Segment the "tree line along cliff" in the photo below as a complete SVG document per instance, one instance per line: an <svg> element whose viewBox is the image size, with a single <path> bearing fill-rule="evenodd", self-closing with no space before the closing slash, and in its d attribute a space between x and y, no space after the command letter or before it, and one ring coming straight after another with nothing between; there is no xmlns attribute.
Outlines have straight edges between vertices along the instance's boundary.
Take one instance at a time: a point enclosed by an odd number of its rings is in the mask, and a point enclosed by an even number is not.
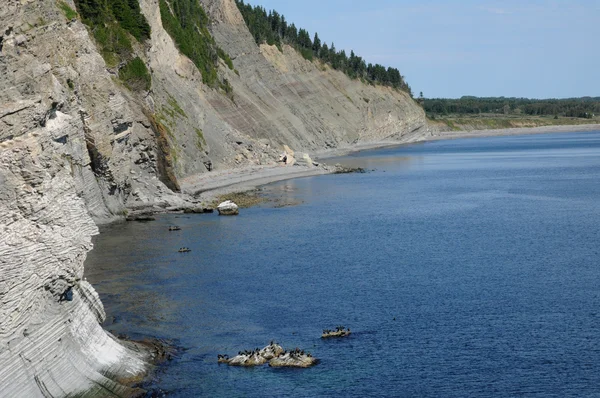
<svg viewBox="0 0 600 398"><path fill-rule="evenodd" d="M412 90L397 68L368 63L360 56L356 55L352 49L348 56L344 49L337 51L333 42L329 46L323 42L316 31L312 40L308 31L303 28L297 28L293 22L289 23L284 16L275 10L271 10L267 13L266 9L260 6L253 6L241 0L235 1L250 31L258 44L264 43L277 46L280 50L283 43L290 45L300 52L304 58L310 60L317 58L337 70L341 70L352 79L360 79L370 84L379 84L404 90L412 96Z"/></svg>

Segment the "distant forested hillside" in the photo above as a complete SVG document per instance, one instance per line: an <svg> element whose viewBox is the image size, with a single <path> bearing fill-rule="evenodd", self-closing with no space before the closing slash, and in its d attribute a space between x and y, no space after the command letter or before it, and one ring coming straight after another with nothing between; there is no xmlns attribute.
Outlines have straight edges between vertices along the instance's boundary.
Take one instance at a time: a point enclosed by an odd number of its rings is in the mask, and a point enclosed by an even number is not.
<svg viewBox="0 0 600 398"><path fill-rule="evenodd" d="M421 101L427 114L432 115L453 115L460 114L464 115L481 114L520 114L534 116L557 116L587 118L591 118L600 114L600 97L590 97L559 99L540 99L493 97L481 97L465 96L458 99L434 98L426 98Z"/></svg>
<svg viewBox="0 0 600 398"><path fill-rule="evenodd" d="M379 84L393 87L407 92L412 96L411 88L405 81L398 69L375 64L368 63L360 56L351 51L349 56L342 50L337 51L333 42L329 45L320 39L318 33L315 33L312 39L308 31L302 28L297 28L294 23L289 23L284 16L273 10L268 12L261 6L254 7L249 4L245 4L243 0L236 0L237 5L250 31L258 44L266 43L270 45L276 45L279 49L284 43L293 47L302 54L305 59L311 60L317 58L338 70L342 71L351 78L357 78L362 79L372 84Z"/></svg>

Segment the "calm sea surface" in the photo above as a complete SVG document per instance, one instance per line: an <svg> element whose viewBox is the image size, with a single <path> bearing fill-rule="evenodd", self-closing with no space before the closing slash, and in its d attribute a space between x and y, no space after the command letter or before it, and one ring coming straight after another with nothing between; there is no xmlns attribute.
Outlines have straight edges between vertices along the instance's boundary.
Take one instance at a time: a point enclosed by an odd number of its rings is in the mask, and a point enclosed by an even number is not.
<svg viewBox="0 0 600 398"><path fill-rule="evenodd" d="M181 349L172 361L159 368L149 389L175 397L292 396L296 397L447 396L600 396L600 132L469 139L436 142L362 153L335 161L375 170L368 173L323 176L288 181L267 186L264 193L299 205L283 207L265 206L243 209L238 217L220 217L215 214L161 216L155 222L119 224L104 228L86 262L86 277L97 288L108 313L106 328L136 338L152 337L166 339ZM322 360L311 369L235 368L217 364L217 354L261 347L274 339L288 348L301 347ZM344 325L354 330L350 338L321 341L321 329ZM183 231L167 232L168 225L180 225ZM176 253L182 245L192 249L191 253Z"/></svg>

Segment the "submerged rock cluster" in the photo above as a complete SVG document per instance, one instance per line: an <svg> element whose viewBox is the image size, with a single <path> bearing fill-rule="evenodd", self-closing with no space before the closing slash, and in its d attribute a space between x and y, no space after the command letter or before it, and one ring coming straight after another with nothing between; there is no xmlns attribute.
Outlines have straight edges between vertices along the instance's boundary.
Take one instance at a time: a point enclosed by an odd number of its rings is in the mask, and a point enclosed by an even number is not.
<svg viewBox="0 0 600 398"><path fill-rule="evenodd" d="M240 351L237 355L231 358L227 355L218 354L218 362L227 364L231 366L241 366L248 367L262 365L268 362L269 366L274 367L299 367L306 368L317 364L318 360L309 353L297 348L288 352L280 345L272 341L269 345L261 349Z"/></svg>

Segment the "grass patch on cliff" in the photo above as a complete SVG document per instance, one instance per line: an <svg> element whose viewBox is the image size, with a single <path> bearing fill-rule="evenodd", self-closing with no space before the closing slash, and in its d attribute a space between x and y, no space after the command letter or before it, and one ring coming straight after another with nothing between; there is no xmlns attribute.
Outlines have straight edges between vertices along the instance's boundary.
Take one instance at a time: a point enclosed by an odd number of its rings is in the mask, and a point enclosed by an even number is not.
<svg viewBox="0 0 600 398"><path fill-rule="evenodd" d="M206 141L204 137L202 129L198 128L194 128L195 131L197 136L197 146L199 150L203 150L203 149L206 145Z"/></svg>
<svg viewBox="0 0 600 398"><path fill-rule="evenodd" d="M229 68L233 70L233 64L229 56L217 46L208 29L209 19L197 0L160 0L159 4L162 23L165 29L173 39L181 52L192 60L202 75L203 82L210 87L219 88L223 83L219 81L217 70L219 57L223 60Z"/></svg>
<svg viewBox="0 0 600 398"><path fill-rule="evenodd" d="M151 77L145 64L139 57L136 57L119 70L119 77L130 90L149 90L151 86Z"/></svg>
<svg viewBox="0 0 600 398"><path fill-rule="evenodd" d="M150 121L153 132L154 132L157 145L157 165L159 177L162 182L171 189L177 192L181 190L175 173L176 153L172 148L168 138L172 135L168 127L164 125L156 114L151 113L146 109L142 110L149 121Z"/></svg>
<svg viewBox="0 0 600 398"><path fill-rule="evenodd" d="M59 7L63 12L65 16L69 21L77 17L78 15L76 11L71 8L68 4L63 1L58 1L58 5Z"/></svg>
<svg viewBox="0 0 600 398"><path fill-rule="evenodd" d="M167 103L159 108L160 109L156 114L159 119L167 125L171 127L176 127L176 119L179 117L187 119L188 117L175 98L167 92Z"/></svg>
<svg viewBox="0 0 600 398"><path fill-rule="evenodd" d="M180 106L174 97L169 94L168 93L168 97L167 101L172 110L178 114L182 117L187 118L188 116Z"/></svg>

